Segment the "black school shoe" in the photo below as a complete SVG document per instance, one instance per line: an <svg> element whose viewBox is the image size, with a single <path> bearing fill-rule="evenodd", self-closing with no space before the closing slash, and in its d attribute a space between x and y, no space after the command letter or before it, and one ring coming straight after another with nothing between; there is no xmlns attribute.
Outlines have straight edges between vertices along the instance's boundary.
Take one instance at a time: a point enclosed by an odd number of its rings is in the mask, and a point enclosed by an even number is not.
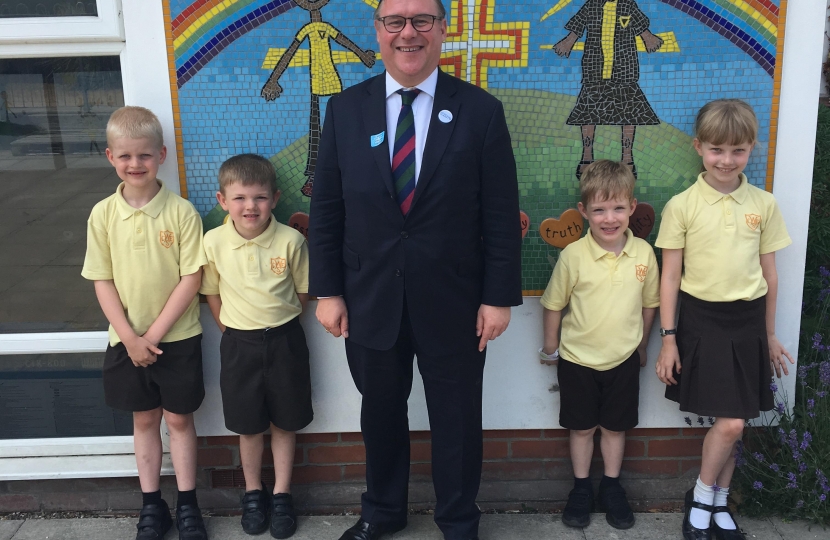
<svg viewBox="0 0 830 540"><path fill-rule="evenodd" d="M682 533L684 540L711 540L710 528L704 529L699 529L690 524L690 515L692 508L698 508L709 512L713 512L713 506L694 501L694 487L685 494L685 509L684 518L682 526Z"/></svg>
<svg viewBox="0 0 830 540"><path fill-rule="evenodd" d="M270 533L273 538L282 539L288 538L296 532L297 528L297 520L292 498L291 494L280 493L272 496L272 508L270 524Z"/></svg>
<svg viewBox="0 0 830 540"><path fill-rule="evenodd" d="M179 540L207 540L208 537L200 509L197 505L184 505L176 509L176 519L179 535Z"/></svg>
<svg viewBox="0 0 830 540"><path fill-rule="evenodd" d="M162 540L167 532L172 526L172 519L169 508L167 503L162 499L160 504L152 504L144 505L140 511L137 529L136 540Z"/></svg>
<svg viewBox="0 0 830 540"><path fill-rule="evenodd" d="M264 483L260 490L246 492L243 496L241 502L242 510L241 525L244 532L250 535L255 535L263 533L269 526L269 520L271 512L271 496Z"/></svg>
<svg viewBox="0 0 830 540"><path fill-rule="evenodd" d="M712 519L710 527L714 535L717 540L746 540L745 533L741 530L728 507L724 506L714 506L712 513ZM728 513L736 525L736 529L723 529L719 527L714 519L715 513Z"/></svg>
<svg viewBox="0 0 830 540"><path fill-rule="evenodd" d="M629 529L635 524L635 517L627 500L625 491L618 481L612 482L605 483L601 482L599 489L600 509L606 512L606 520L608 524L617 529Z"/></svg>
<svg viewBox="0 0 830 540"><path fill-rule="evenodd" d="M583 487L575 487L570 491L567 504L563 512L562 521L567 526L580 528L588 526L590 522L590 514L593 510L594 500L593 488L589 487Z"/></svg>

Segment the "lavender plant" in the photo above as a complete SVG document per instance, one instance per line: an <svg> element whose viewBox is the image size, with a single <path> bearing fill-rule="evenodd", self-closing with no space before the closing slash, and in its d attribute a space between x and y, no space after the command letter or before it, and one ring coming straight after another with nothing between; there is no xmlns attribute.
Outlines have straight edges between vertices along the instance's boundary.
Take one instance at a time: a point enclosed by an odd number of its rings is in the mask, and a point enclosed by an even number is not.
<svg viewBox="0 0 830 540"><path fill-rule="evenodd" d="M783 517L807 519L830 525L830 484L827 477L830 473L830 342L829 324L830 308L830 271L822 266L815 281L818 290L805 291L805 298L795 400L791 412L786 395L773 380L770 386L776 398L775 409L763 416L763 426L748 429L743 444L739 443L736 459L737 469L733 483L740 493L741 511L749 515L778 515Z"/></svg>

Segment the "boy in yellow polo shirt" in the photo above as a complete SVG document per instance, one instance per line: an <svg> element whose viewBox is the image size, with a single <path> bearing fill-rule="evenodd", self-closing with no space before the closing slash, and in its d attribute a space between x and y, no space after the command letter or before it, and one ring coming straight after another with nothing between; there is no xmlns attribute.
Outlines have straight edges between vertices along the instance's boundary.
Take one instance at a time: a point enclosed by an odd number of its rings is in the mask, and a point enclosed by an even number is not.
<svg viewBox="0 0 830 540"><path fill-rule="evenodd" d="M240 435L240 455L247 490L242 500L242 529L249 534L259 534L269 527L274 538L287 538L296 532L297 522L290 491L296 431L308 425L313 418L308 348L299 319L308 299L308 252L305 238L297 230L277 222L271 214L279 199L274 168L268 160L252 153L229 158L220 168L218 202L230 215L225 224L206 233L204 244L208 262L201 289L223 334L220 347L221 365L220 384L226 428ZM269 493L261 479L261 461L264 447L263 432L270 428L275 480L273 492Z"/></svg>
<svg viewBox="0 0 830 540"><path fill-rule="evenodd" d="M625 444L625 431L638 425L639 368L645 365L648 337L659 302L659 273L654 252L648 243L634 236L628 228L629 219L636 206L633 191L635 179L629 168L622 163L600 160L586 167L580 181L581 200L577 207L589 224L589 234L563 249L541 301L544 308L544 347L539 351L542 363L558 366L561 402L559 424L570 431L570 450L575 483L563 514L563 523L573 527L583 527L589 524L594 498L589 476L595 430L600 427L604 474L599 487L599 498L609 524L618 529L629 529L634 523L634 517L619 479ZM563 317L562 311L566 306L570 309Z"/></svg>
<svg viewBox="0 0 830 540"><path fill-rule="evenodd" d="M114 194L95 205L88 220L87 249L82 276L94 282L97 297L109 324L109 342L102 371L106 402L110 407L133 412L135 451L143 500L136 540L162 539L172 525L170 511L159 490L162 449L160 423L163 415L170 432L170 446L179 490L176 515L180 539L197 540L208 538L196 499L196 435L192 413L198 409L204 397L202 372L201 335L197 294L205 261L202 245L202 222L192 204L167 190L155 175L166 156L161 125L153 112L140 107L123 107L112 114L106 129L108 147L105 153L122 181Z"/></svg>

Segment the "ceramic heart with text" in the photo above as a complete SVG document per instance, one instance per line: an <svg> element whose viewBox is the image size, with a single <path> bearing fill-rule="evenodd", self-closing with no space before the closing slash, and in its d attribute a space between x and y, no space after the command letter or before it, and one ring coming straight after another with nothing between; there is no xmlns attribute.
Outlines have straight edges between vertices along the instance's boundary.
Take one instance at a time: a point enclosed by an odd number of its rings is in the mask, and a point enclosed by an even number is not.
<svg viewBox="0 0 830 540"><path fill-rule="evenodd" d="M524 211L520 211L520 216L521 230L522 238L525 237L529 229L530 224L530 220L528 216Z"/></svg>
<svg viewBox="0 0 830 540"><path fill-rule="evenodd" d="M545 219L540 225L539 231L540 235L545 242L552 246L560 248L564 248L577 240L581 237L584 230L584 220L578 210L574 209L568 209L560 215L559 219L551 218Z"/></svg>
<svg viewBox="0 0 830 540"><path fill-rule="evenodd" d="M304 235L307 240L308 236L309 216L302 212L296 212L289 218L288 225L294 228Z"/></svg>
<svg viewBox="0 0 830 540"><path fill-rule="evenodd" d="M629 221L629 227L637 238L647 239L653 228L655 223L655 209L648 203L638 203L636 208Z"/></svg>

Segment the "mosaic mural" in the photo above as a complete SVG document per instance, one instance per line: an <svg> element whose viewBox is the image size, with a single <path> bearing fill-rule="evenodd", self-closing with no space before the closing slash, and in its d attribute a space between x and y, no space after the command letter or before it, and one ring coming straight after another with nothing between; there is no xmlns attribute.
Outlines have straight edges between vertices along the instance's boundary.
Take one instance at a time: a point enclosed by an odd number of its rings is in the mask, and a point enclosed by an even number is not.
<svg viewBox="0 0 830 540"><path fill-rule="evenodd" d="M586 164L605 157L627 163L638 178L634 194L642 204L631 223L636 234L653 240L660 211L671 196L691 185L701 167L691 143L693 117L702 105L715 98L742 98L753 106L761 124L760 139L745 172L753 184L771 189L780 68L786 0L445 0L449 29L441 60L442 70L488 90L504 103L519 173L523 236L523 287L527 294L537 294L545 286L560 248L585 232L581 217L567 211L576 207L579 175ZM165 0L171 73L183 193L196 205L209 229L225 218L215 199L218 167L228 156L253 151L269 158L277 169L282 196L274 215L302 230L306 225L322 116L328 96L383 71L371 20L376 0Z"/></svg>

